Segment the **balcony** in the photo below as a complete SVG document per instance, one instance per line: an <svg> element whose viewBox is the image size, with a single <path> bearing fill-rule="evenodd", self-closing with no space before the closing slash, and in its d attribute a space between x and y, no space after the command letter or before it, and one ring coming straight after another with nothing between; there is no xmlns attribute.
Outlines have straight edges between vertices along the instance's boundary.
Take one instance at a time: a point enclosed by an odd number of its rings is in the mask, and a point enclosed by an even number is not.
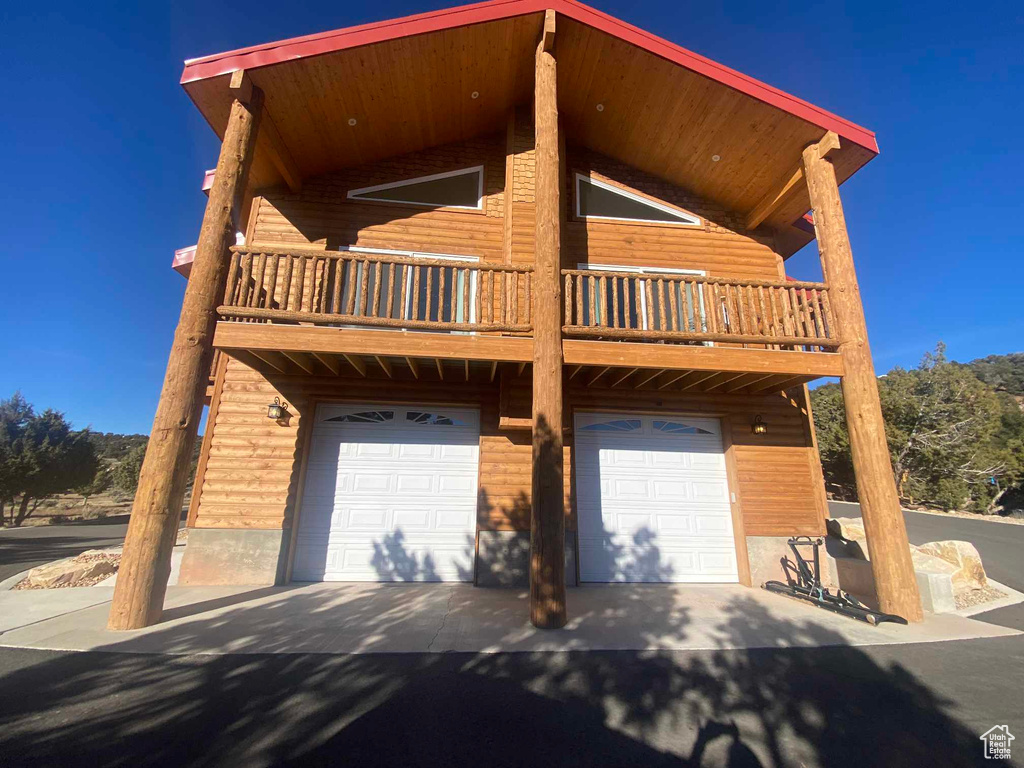
<svg viewBox="0 0 1024 768"><path fill-rule="evenodd" d="M271 373L339 374L345 364L365 377L371 363L391 378L435 370L441 379L448 375L494 379L499 363L518 363L521 370L532 361L531 267L354 251L293 250L281 251L233 247L215 345L248 364ZM640 381L658 388L679 382L698 391L761 392L824 376L841 376L837 334L826 283L745 280L695 275L653 274L574 269L561 272L564 282L563 356L571 378L592 369L591 384L611 370L616 384Z"/></svg>

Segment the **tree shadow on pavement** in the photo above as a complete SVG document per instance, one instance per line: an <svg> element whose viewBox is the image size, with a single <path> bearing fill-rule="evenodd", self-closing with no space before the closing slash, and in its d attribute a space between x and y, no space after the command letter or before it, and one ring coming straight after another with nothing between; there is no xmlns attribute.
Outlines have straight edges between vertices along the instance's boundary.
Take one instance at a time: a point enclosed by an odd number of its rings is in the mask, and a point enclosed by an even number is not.
<svg viewBox="0 0 1024 768"><path fill-rule="evenodd" d="M235 606L215 616L201 616L149 633L171 654L149 655L125 652L131 641L112 644L101 653L60 654L6 649L0 657L0 763L4 765L204 766L221 765L667 766L818 765L958 766L983 762L978 736L952 715L953 705L898 663L879 664L860 648L845 646L840 635L811 621L784 620L751 598L736 598L715 631L722 649L684 652L629 652L374 653L375 638L402 632L406 622L434 620L448 587L387 587L414 591L395 608L382 610L378 591L347 596L337 624L331 619L309 630L304 647L312 648L341 632L362 633L366 654L277 653L272 639L302 610L333 616L339 610L329 591L293 591L274 601ZM650 603L647 592L643 601L659 634L686 637L689 613ZM209 633L239 627L230 644L236 655L197 656ZM609 612L588 617L611 632L636 616ZM485 600L478 622L508 623L507 616L488 616ZM770 647L726 651L753 638ZM515 651L518 637L533 631L525 627L500 645Z"/></svg>

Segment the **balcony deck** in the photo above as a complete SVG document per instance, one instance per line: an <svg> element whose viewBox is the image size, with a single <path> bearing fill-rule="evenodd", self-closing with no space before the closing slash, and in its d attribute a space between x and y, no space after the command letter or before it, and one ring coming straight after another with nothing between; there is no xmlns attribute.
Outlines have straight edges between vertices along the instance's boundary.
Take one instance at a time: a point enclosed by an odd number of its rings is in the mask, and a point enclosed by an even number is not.
<svg viewBox="0 0 1024 768"><path fill-rule="evenodd" d="M515 365L522 371L533 359L531 312L532 268L457 260L423 259L350 252L301 250L265 251L235 247L214 344L231 356L269 375L350 375L424 379L494 380L500 366ZM843 375L827 284L726 279L689 275L650 275L589 270L564 270L565 296L563 355L567 378L605 386L754 394L779 390L823 376Z"/></svg>

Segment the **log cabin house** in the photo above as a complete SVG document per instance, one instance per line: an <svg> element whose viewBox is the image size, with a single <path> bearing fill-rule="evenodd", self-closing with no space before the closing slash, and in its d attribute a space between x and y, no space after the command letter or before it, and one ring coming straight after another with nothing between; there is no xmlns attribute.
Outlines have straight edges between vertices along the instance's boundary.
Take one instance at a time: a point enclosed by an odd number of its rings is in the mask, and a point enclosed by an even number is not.
<svg viewBox="0 0 1024 768"><path fill-rule="evenodd" d="M188 520L190 533L179 578L183 584L280 584L292 581L461 581L483 586L530 584L532 622L539 627L560 627L566 621L565 588L583 582L760 582L776 577L788 537L823 534L827 507L806 384L819 377L840 377L881 609L919 618L920 609L887 454L870 351L838 187L878 153L873 132L573 0L494 0L188 60L181 84L223 143L216 170L206 176L209 201L197 246L175 256L189 282L133 514L110 621L111 628L141 627L159 619L188 460L204 401L210 409ZM786 276L785 259L817 237L825 281L800 283Z"/></svg>

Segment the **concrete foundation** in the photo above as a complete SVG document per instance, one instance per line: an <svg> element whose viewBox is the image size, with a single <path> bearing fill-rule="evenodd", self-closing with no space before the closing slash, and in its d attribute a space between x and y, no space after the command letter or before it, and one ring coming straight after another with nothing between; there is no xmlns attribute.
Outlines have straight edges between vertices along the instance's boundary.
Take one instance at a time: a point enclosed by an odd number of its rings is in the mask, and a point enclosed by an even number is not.
<svg viewBox="0 0 1024 768"><path fill-rule="evenodd" d="M252 585L263 586L283 583L287 556L288 532L283 530L238 529L215 529L195 528L190 530L181 566L179 584L211 586L220 585Z"/></svg>
<svg viewBox="0 0 1024 768"><path fill-rule="evenodd" d="M748 536L746 540L751 574L751 584L758 588L766 581L773 580L785 583L789 580L782 564L782 560L794 561L794 555L788 544L789 536L779 537ZM827 587L834 587L834 576L823 545L819 549L820 571L823 584ZM810 546L800 547L810 567L812 560L812 551Z"/></svg>
<svg viewBox="0 0 1024 768"><path fill-rule="evenodd" d="M528 587L530 535L529 531L479 531L479 542L476 572L476 585L482 587ZM577 586L576 547L576 531L565 531L566 579L567 586Z"/></svg>

